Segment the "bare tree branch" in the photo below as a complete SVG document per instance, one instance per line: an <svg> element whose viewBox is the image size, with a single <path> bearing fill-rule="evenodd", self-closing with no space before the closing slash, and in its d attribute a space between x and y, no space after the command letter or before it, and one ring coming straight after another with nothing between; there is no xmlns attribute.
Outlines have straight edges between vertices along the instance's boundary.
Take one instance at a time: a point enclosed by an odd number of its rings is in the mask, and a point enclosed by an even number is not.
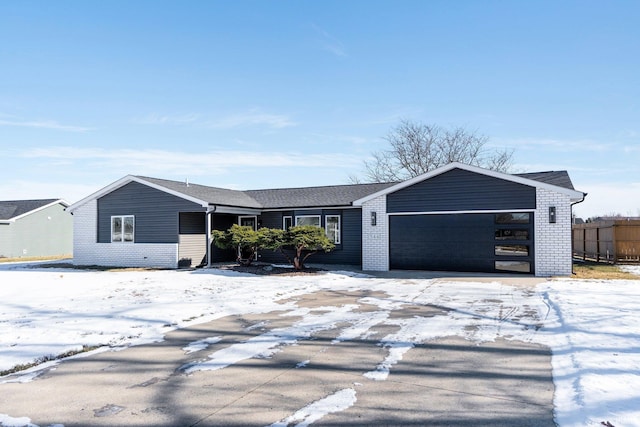
<svg viewBox="0 0 640 427"><path fill-rule="evenodd" d="M365 175L364 180L370 182L392 182L405 180L422 174L452 162L458 162L482 167L506 173L511 167L513 150L489 150L484 147L488 141L488 137L461 127L446 129L439 126L420 123L407 120L403 120L383 138L389 143L389 149L372 153L372 159L364 162L365 168ZM351 177L351 182L361 182L357 177Z"/></svg>

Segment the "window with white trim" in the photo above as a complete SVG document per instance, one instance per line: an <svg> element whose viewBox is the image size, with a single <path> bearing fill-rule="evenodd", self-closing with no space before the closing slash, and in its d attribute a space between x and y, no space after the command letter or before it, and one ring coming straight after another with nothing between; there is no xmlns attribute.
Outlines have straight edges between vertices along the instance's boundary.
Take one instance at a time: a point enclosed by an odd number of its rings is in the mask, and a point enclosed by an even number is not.
<svg viewBox="0 0 640 427"><path fill-rule="evenodd" d="M304 215L302 216L296 216L295 219L296 226L312 226L321 227L320 215Z"/></svg>
<svg viewBox="0 0 640 427"><path fill-rule="evenodd" d="M292 216L283 216L283 230L287 230L291 227L293 223L293 219Z"/></svg>
<svg viewBox="0 0 640 427"><path fill-rule="evenodd" d="M340 215L325 215L325 230L326 234L330 241L336 244L340 244L341 239L340 226Z"/></svg>
<svg viewBox="0 0 640 427"><path fill-rule="evenodd" d="M111 243L134 243L135 224L134 215L124 215L122 216L111 216Z"/></svg>

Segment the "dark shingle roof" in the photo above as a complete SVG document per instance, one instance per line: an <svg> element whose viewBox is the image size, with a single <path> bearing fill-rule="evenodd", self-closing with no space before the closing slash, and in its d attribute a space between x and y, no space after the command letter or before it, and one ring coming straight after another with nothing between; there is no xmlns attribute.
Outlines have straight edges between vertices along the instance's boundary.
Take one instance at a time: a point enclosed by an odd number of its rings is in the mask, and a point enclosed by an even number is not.
<svg viewBox="0 0 640 427"><path fill-rule="evenodd" d="M185 195L198 199L211 204L261 209L301 208L339 206L349 206L354 201L390 187L398 183L377 183L291 188L250 190L245 191L233 190L190 183L139 176L137 178ZM574 190L567 171L548 171L531 173L513 174L516 176Z"/></svg>
<svg viewBox="0 0 640 427"><path fill-rule="evenodd" d="M263 207L268 209L313 207L332 206L345 206L350 205L354 201L396 184L397 183L372 183L368 184L358 184L314 187L277 189L249 190L245 192L260 203Z"/></svg>
<svg viewBox="0 0 640 427"><path fill-rule="evenodd" d="M203 201L213 204L252 208L259 208L263 207L258 202L242 191L213 187L177 181L166 180L162 179L148 177L138 176L142 180L146 181Z"/></svg>
<svg viewBox="0 0 640 427"><path fill-rule="evenodd" d="M5 201L0 201L0 220L8 220L24 214L59 200L60 199L42 199L40 200L27 200Z"/></svg>
<svg viewBox="0 0 640 427"><path fill-rule="evenodd" d="M575 189L569 176L567 171L547 171L543 172L537 172L529 173L513 174L516 176L537 181L544 183L553 185L573 190Z"/></svg>

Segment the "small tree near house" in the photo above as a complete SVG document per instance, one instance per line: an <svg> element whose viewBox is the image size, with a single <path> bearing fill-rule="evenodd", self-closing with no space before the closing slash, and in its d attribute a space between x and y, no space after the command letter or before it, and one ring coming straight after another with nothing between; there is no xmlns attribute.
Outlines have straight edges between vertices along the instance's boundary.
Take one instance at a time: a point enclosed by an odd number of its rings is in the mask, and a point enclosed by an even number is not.
<svg viewBox="0 0 640 427"><path fill-rule="evenodd" d="M293 265L296 270L300 270L304 269L304 262L312 255L320 251L329 252L336 247L328 238L325 233L324 229L314 226L294 226L287 230L271 229L262 229L257 233L261 233L260 246L266 249L279 250L287 259ZM292 257L287 254L287 250L294 252Z"/></svg>
<svg viewBox="0 0 640 427"><path fill-rule="evenodd" d="M223 249L233 248L237 250L237 261L242 265L250 265L254 258L255 252L259 249L269 249L279 251L297 271L304 269L304 263L310 256L319 251L330 252L335 246L327 237L323 229L315 226L296 226L286 230L266 228L262 228L256 231L249 227L234 225L229 229L225 231L214 230L211 235L215 245Z"/></svg>
<svg viewBox="0 0 640 427"><path fill-rule="evenodd" d="M251 227L234 224L231 228L225 231L217 230L213 230L211 235L213 241L216 246L222 249L235 249L237 254L236 260L242 265L250 265L254 259L255 254L258 248L258 236L255 230Z"/></svg>

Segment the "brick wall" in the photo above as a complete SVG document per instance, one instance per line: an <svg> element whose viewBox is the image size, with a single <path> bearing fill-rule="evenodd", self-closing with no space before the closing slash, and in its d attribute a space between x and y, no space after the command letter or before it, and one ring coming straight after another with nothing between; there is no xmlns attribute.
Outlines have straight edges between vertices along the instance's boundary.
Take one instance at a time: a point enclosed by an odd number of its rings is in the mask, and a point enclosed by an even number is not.
<svg viewBox="0 0 640 427"><path fill-rule="evenodd" d="M373 271L385 271L389 270L389 252L388 217L386 213L386 196L384 195L364 203L362 207L362 269ZM376 212L376 226L371 226L371 212Z"/></svg>
<svg viewBox="0 0 640 427"><path fill-rule="evenodd" d="M97 200L93 200L73 211L74 223L74 235L73 239L74 249L74 265L93 265L110 266L176 268L178 256L178 244L157 244L97 243Z"/></svg>
<svg viewBox="0 0 640 427"><path fill-rule="evenodd" d="M572 274L571 225L571 208L569 196L544 189L538 187L536 195L537 204L535 215L535 276L567 276ZM556 223L549 223L549 206L556 206Z"/></svg>

